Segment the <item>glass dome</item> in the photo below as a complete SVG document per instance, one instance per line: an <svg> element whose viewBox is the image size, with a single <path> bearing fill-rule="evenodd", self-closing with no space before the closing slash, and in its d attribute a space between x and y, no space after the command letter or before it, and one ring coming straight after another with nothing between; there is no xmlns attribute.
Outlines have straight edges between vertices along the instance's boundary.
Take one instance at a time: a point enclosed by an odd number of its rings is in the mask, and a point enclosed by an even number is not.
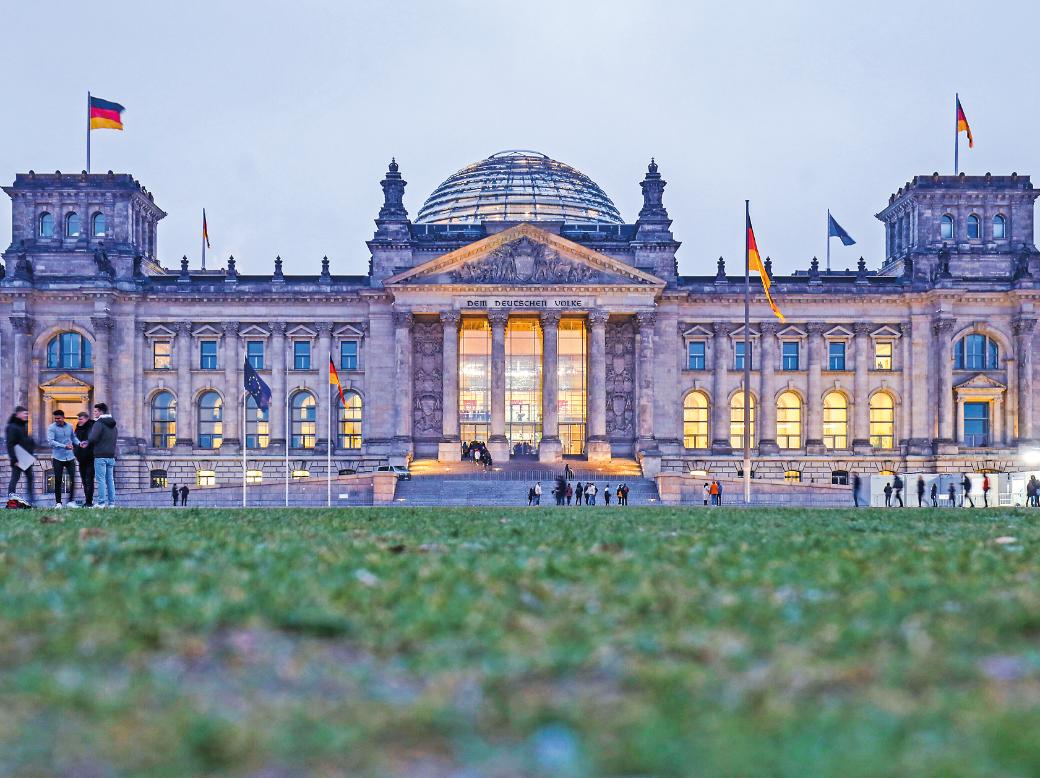
<svg viewBox="0 0 1040 778"><path fill-rule="evenodd" d="M582 172L535 151L511 150L497 153L484 160L467 166L450 177L434 190L418 212L416 223L439 224L478 223L485 221L562 221L570 223L619 224L623 221L615 205L599 186Z"/></svg>

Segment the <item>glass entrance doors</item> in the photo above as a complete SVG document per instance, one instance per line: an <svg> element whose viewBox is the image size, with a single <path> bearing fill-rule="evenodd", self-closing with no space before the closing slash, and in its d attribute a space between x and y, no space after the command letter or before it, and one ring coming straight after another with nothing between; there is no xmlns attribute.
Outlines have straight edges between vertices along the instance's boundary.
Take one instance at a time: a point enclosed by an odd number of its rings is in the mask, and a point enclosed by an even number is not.
<svg viewBox="0 0 1040 778"><path fill-rule="evenodd" d="M506 436L509 442L511 457L536 456L542 433L542 334L540 324L537 319L511 318L506 331Z"/></svg>
<svg viewBox="0 0 1040 778"><path fill-rule="evenodd" d="M585 321L581 319L562 319L559 324L558 345L559 427L559 433L565 455L583 454L585 449L587 400L587 351Z"/></svg>
<svg viewBox="0 0 1040 778"><path fill-rule="evenodd" d="M463 317L460 330L459 351L459 416L461 440L468 443L475 441L486 443L490 434L491 400L491 331L487 319Z"/></svg>

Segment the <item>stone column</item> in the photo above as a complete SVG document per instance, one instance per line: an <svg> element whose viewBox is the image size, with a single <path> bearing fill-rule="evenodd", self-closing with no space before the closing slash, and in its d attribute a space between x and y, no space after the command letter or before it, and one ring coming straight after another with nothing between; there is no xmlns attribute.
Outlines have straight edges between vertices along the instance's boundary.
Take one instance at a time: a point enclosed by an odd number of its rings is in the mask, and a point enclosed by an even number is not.
<svg viewBox="0 0 1040 778"><path fill-rule="evenodd" d="M111 317L107 315L96 315L91 317L95 340L93 356L93 362L94 402L104 402L110 406L114 406L114 401L110 394L110 382L111 372L110 351L111 335L113 324Z"/></svg>
<svg viewBox="0 0 1040 778"><path fill-rule="evenodd" d="M759 454L779 453L779 448L776 439L776 425L775 378L777 357L776 346L776 336L779 328L776 322L762 322L759 327L761 335L760 340L760 366L759 417Z"/></svg>
<svg viewBox="0 0 1040 778"><path fill-rule="evenodd" d="M330 380L329 362L331 354L333 323L323 321L314 323L319 333L317 359L320 385L317 392L316 417L318 449L324 450L321 441L326 446L334 446L338 416L338 393L331 389ZM332 417L332 440L329 440L329 415L331 411ZM408 386L411 387L411 379L409 374ZM409 354L410 358L410 338L409 340Z"/></svg>
<svg viewBox="0 0 1040 778"><path fill-rule="evenodd" d="M712 413L711 417L712 453L727 454L732 452L729 436L728 404L726 379L730 358L728 343L728 337L731 324L725 321L716 321L712 323L713 335L712 362Z"/></svg>
<svg viewBox="0 0 1040 778"><path fill-rule="evenodd" d="M272 397L269 413L270 449L283 451L286 444L286 404L287 400L286 371L288 357L286 351L285 322L272 322L271 327L271 337L269 343L269 353L265 355L265 364L271 368L270 382Z"/></svg>
<svg viewBox="0 0 1040 778"><path fill-rule="evenodd" d="M937 341L938 349L937 380L938 387L934 403L929 403L926 408L936 407L938 419L938 433L937 444L952 443L954 436L954 423L952 377L952 351L951 334L954 324L953 319L944 318L933 321L932 330Z"/></svg>
<svg viewBox="0 0 1040 778"><path fill-rule="evenodd" d="M588 412L587 425L586 452L588 461L593 462L609 461L611 457L611 447L606 435L606 357L605 330L609 314L602 310L593 310L588 314L589 339Z"/></svg>
<svg viewBox="0 0 1040 778"><path fill-rule="evenodd" d="M856 322L853 327L855 335L854 356L855 361L852 445L856 453L867 454L871 452L869 429L869 379L870 333L874 327L871 322Z"/></svg>
<svg viewBox="0 0 1040 778"><path fill-rule="evenodd" d="M14 342L13 355L13 405L20 405L28 407L31 348L31 335L33 327L33 320L28 316L22 314L10 316Z"/></svg>
<svg viewBox="0 0 1040 778"><path fill-rule="evenodd" d="M540 314L542 331L542 436L539 446L539 462L558 462L562 456L562 442L559 436L559 383L558 360L558 326L561 317L559 311L545 311Z"/></svg>
<svg viewBox="0 0 1040 778"><path fill-rule="evenodd" d="M150 367L149 361L151 357L146 347L148 343L144 333L152 326L146 322L137 321L134 325L133 352L133 360L130 376L131 388L129 394L132 412L133 426L129 437L134 438L137 446L147 446L150 441L150 415L145 395L144 384L144 372L146 367Z"/></svg>
<svg viewBox="0 0 1040 778"><path fill-rule="evenodd" d="M242 399L244 392L243 383L240 379L239 352L239 322L233 321L223 323L223 338L224 402L223 435L222 450L229 451L236 446L244 444L244 438L240 438L240 432L244 434L244 430L240 430L243 412Z"/></svg>
<svg viewBox="0 0 1040 778"><path fill-rule="evenodd" d="M194 400L192 392L191 367L191 350L192 342L190 321L181 321L176 324L177 334L175 352L177 367L176 385L177 405L176 432L177 431L177 448L190 450L194 444Z"/></svg>
<svg viewBox="0 0 1040 778"><path fill-rule="evenodd" d="M396 396L393 450L396 456L407 458L412 455L412 402L413 386L411 328L413 323L413 314L409 311L395 311L393 315L394 329L395 377L393 392Z"/></svg>
<svg viewBox="0 0 1040 778"><path fill-rule="evenodd" d="M932 439L934 435L935 421L934 409L936 403L933 374L932 324L930 314L911 314L911 341L912 363L910 367L910 401L912 405L910 438L908 442L908 453L922 455L933 454Z"/></svg>
<svg viewBox="0 0 1040 778"><path fill-rule="evenodd" d="M1021 317L1012 321L1013 332L1016 339L1017 361L1018 403L1018 441L1022 443L1033 442L1035 433L1033 423L1035 402L1034 395L1036 388L1033 381L1033 339L1036 319Z"/></svg>
<svg viewBox="0 0 1040 778"><path fill-rule="evenodd" d="M491 353L491 422L488 448L494 460L503 461L509 459L509 445L505 433L505 379L505 336L508 319L508 311L500 310L492 310L487 313L492 332Z"/></svg>
<svg viewBox="0 0 1040 778"><path fill-rule="evenodd" d="M461 317L459 311L451 310L440 312L440 319L442 326L442 355L443 359L442 376L442 437L438 447L438 460L442 462L455 462L460 460L461 454L459 428L459 327Z"/></svg>
<svg viewBox="0 0 1040 778"><path fill-rule="evenodd" d="M653 429L654 394L654 339L655 313L650 311L637 313L636 318L638 347L636 356L638 365L638 379L636 405L637 409L637 452L644 457L647 455L659 457Z"/></svg>
<svg viewBox="0 0 1040 778"><path fill-rule="evenodd" d="M808 453L824 453L822 438L822 380L823 334L827 328L827 324L823 322L808 322L806 328L808 333L807 346L807 421L805 445Z"/></svg>

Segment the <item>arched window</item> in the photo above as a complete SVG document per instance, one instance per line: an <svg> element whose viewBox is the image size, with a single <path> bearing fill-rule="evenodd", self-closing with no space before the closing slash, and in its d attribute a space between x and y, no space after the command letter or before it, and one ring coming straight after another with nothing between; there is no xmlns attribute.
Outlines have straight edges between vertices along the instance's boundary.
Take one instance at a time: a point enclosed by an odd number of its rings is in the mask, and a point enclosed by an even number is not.
<svg viewBox="0 0 1040 778"><path fill-rule="evenodd" d="M291 397L291 447L308 449L316 446L316 401L314 395L307 391L299 391Z"/></svg>
<svg viewBox="0 0 1040 778"><path fill-rule="evenodd" d="M952 240L954 236L954 221L952 216L948 214L941 216L940 225L940 238L943 239Z"/></svg>
<svg viewBox="0 0 1040 778"><path fill-rule="evenodd" d="M801 447L802 427L802 404L798 395L790 391L785 391L777 398L776 431L776 440L780 449L796 449Z"/></svg>
<svg viewBox="0 0 1040 778"><path fill-rule="evenodd" d="M709 447L708 429L709 405L708 398L703 392L694 391L687 394L684 400L683 411L683 444L686 448L697 449L705 449Z"/></svg>
<svg viewBox="0 0 1040 778"><path fill-rule="evenodd" d="M43 238L53 238L55 233L55 221L53 215L48 212L43 212L39 218L39 236Z"/></svg>
<svg viewBox="0 0 1040 778"><path fill-rule="evenodd" d="M346 392L344 396L347 404L339 403L339 421L337 447L343 449L360 449L362 440L362 399L356 392Z"/></svg>
<svg viewBox="0 0 1040 778"><path fill-rule="evenodd" d="M993 230L992 239L1006 239L1006 220L1004 216L998 214L993 217L992 226Z"/></svg>
<svg viewBox="0 0 1040 778"><path fill-rule="evenodd" d="M743 440L744 432L744 391L738 391L732 396L730 404L730 446L735 449L742 449L744 444ZM754 395L750 395L750 405L748 433L751 447L755 445L756 402Z"/></svg>
<svg viewBox="0 0 1040 778"><path fill-rule="evenodd" d="M877 449L894 449L894 401L891 395L883 391L877 393L870 398L869 409L869 421L870 445Z"/></svg>
<svg viewBox="0 0 1040 778"><path fill-rule="evenodd" d="M176 442L176 399L170 391L161 391L152 398L151 409L151 444L153 448L169 449L173 448Z"/></svg>
<svg viewBox="0 0 1040 778"><path fill-rule="evenodd" d="M78 237L80 234L80 218L77 213L73 212L66 215L65 228L65 233L66 237Z"/></svg>
<svg viewBox="0 0 1040 778"><path fill-rule="evenodd" d="M999 369L999 347L995 340L981 334L969 334L957 341L954 348L954 369L977 370L992 370Z"/></svg>
<svg viewBox="0 0 1040 778"><path fill-rule="evenodd" d="M219 449L222 444L222 426L223 404L222 399L216 391L211 390L202 394L198 402L198 447L204 449Z"/></svg>
<svg viewBox="0 0 1040 778"><path fill-rule="evenodd" d="M980 236L980 221L978 216L974 214L970 214L967 220L967 237L970 239L978 239Z"/></svg>
<svg viewBox="0 0 1040 778"><path fill-rule="evenodd" d="M50 340L47 347L47 367L53 369L75 370L92 368L92 348L90 342L79 333L71 332L65 332L57 335Z"/></svg>
<svg viewBox="0 0 1040 778"><path fill-rule="evenodd" d="M93 214L92 221L92 234L94 238L103 237L106 235L106 219L104 214L100 212Z"/></svg>
<svg viewBox="0 0 1040 778"><path fill-rule="evenodd" d="M825 395L823 403L823 443L826 448L833 449L844 449L848 447L848 401L841 392L833 391Z"/></svg>
<svg viewBox="0 0 1040 778"><path fill-rule="evenodd" d="M246 445L248 449L263 449L268 447L270 439L269 420L269 409L259 409L253 397L249 395L246 401Z"/></svg>

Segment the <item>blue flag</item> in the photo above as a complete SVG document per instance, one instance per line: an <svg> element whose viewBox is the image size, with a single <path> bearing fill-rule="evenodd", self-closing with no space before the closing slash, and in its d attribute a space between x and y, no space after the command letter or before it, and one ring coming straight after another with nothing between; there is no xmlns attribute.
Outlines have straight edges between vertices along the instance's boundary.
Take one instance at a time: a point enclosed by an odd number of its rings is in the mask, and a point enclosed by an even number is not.
<svg viewBox="0 0 1040 778"><path fill-rule="evenodd" d="M847 233L845 229L840 226L828 210L828 239L832 237L836 237L840 239L844 246L849 246L855 244L855 240Z"/></svg>
<svg viewBox="0 0 1040 778"><path fill-rule="evenodd" d="M252 397L260 410L267 410L270 404L272 393L270 388L262 379L246 358L244 364L244 388Z"/></svg>

